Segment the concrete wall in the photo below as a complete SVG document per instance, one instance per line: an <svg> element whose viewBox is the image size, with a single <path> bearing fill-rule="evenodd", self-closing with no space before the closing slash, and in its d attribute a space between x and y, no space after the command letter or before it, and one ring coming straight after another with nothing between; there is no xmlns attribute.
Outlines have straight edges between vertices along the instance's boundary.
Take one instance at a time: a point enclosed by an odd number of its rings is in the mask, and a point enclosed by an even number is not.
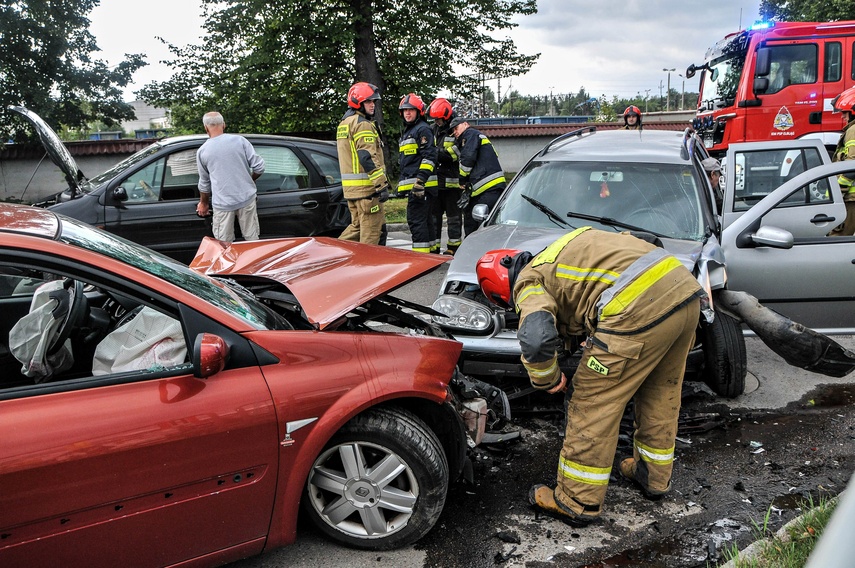
<svg viewBox="0 0 855 568"><path fill-rule="evenodd" d="M489 138L497 152L501 166L506 173L513 175L519 172L532 156L538 152L548 143L556 137L550 136L543 137L538 136L534 137L506 138Z"/></svg>
<svg viewBox="0 0 855 568"><path fill-rule="evenodd" d="M39 159L0 159L0 200L21 200L27 203L37 202L53 195L67 188L64 175L46 156L40 164ZM129 155L114 154L100 156L75 156L75 160L83 173L88 177L94 177L111 167Z"/></svg>

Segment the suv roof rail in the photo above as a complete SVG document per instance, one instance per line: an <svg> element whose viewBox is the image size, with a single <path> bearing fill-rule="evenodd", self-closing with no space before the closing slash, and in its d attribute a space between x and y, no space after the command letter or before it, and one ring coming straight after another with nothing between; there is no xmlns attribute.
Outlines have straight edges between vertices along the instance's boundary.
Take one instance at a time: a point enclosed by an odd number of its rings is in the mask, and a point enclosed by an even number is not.
<svg viewBox="0 0 855 568"><path fill-rule="evenodd" d="M571 142L579 139L586 135L590 135L596 132L597 130L596 126L590 126L568 132L557 137L548 143L537 155L542 156L546 154L555 144L562 142Z"/></svg>

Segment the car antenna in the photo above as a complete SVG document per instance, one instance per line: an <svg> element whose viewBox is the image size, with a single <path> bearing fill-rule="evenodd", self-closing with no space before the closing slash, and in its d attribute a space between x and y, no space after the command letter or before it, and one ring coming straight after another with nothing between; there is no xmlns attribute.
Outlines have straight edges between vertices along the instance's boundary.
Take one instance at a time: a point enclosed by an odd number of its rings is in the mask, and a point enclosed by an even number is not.
<svg viewBox="0 0 855 568"><path fill-rule="evenodd" d="M586 135L591 135L597 131L596 125L587 127L568 132L557 137L547 144L538 154L538 156L543 156L556 144L560 142L570 142L572 138L576 137L577 140Z"/></svg>

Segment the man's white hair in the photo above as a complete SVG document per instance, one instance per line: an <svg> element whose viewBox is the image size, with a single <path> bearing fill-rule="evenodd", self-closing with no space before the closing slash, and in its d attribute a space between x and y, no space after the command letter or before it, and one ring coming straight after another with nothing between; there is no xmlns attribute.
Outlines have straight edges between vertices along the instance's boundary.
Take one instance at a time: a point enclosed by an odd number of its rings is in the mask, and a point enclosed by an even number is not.
<svg viewBox="0 0 855 568"><path fill-rule="evenodd" d="M207 127L223 125L224 123L224 119L222 115L218 112L207 112L203 117L203 125Z"/></svg>

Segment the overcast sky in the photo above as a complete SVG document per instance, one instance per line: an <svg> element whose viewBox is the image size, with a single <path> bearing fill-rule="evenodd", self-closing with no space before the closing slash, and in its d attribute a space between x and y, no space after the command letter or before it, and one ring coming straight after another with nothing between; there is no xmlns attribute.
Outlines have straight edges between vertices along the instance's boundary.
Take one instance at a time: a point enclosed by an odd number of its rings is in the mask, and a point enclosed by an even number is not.
<svg viewBox="0 0 855 568"><path fill-rule="evenodd" d="M654 97L665 92L668 80L666 69L676 69L669 74L672 88L681 92L684 80L681 76L690 63L700 64L707 49L727 34L749 26L759 17L759 0L588 0L538 0L538 14L518 18L519 26L508 33L523 54L541 53L540 59L528 74L487 83L495 92L500 86L503 99L513 88L523 94L576 93L582 86L593 96L630 98L638 93ZM171 55L154 37L159 35L169 42L181 46L199 42L202 21L199 0L101 0L101 4L90 13L91 31L103 52L100 57L112 64L119 63L125 53L146 53L149 65L136 72L133 85L126 91L130 101L133 91L152 81L161 81L170 78L170 70L157 62ZM693 79L685 81L685 91L697 92L699 78L697 74Z"/></svg>

